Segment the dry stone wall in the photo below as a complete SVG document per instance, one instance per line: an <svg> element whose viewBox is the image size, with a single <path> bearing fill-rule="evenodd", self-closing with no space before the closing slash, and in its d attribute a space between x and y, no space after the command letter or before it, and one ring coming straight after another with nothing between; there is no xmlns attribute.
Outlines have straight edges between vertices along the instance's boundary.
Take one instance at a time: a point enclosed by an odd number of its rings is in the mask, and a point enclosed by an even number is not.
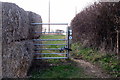
<svg viewBox="0 0 120 80"><path fill-rule="evenodd" d="M0 80L2 77L2 17L1 19L2 15L2 3L0 1L0 46L1 44L0 49Z"/></svg>
<svg viewBox="0 0 120 80"><path fill-rule="evenodd" d="M22 78L26 77L27 73L28 70L30 66L33 59L33 50L34 48L32 39L35 38L39 38L40 36L40 34L35 34L34 32L40 31L42 30L42 26L40 25L31 25L32 22L42 22L41 17L41 16L35 13L26 11L23 9L17 6L16 4L12 3L2 2L2 33L2 52L2 76L5 78Z"/></svg>

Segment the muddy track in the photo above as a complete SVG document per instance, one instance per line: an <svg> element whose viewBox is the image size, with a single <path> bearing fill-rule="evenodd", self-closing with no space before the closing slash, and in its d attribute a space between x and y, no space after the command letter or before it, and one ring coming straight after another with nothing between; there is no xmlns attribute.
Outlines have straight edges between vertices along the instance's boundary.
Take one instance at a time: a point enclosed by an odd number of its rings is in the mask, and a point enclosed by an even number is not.
<svg viewBox="0 0 120 80"><path fill-rule="evenodd" d="M106 74L103 70L96 66L90 63L83 60L77 59L71 59L75 62L76 62L78 67L82 67L84 69L85 73L85 74L93 76L93 78L110 78L110 75Z"/></svg>
<svg viewBox="0 0 120 80"><path fill-rule="evenodd" d="M31 72L39 71L50 68L50 67L60 65L68 65L69 64L74 65L80 68L84 69L84 73L89 76L91 76L86 78L110 78L110 75L106 74L105 71L104 71L100 68L94 65L89 62L83 61L85 60L76 59L72 59L70 60L61 60L61 63L53 64L55 63L49 63L43 60L35 60L37 61L33 62L33 65L32 65L30 70L28 74L29 77L31 77Z"/></svg>

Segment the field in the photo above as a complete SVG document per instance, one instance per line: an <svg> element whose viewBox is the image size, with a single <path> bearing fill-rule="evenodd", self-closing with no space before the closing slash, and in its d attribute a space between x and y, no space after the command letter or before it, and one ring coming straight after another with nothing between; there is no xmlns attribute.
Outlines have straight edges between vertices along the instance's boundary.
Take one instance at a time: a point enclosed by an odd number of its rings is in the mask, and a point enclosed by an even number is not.
<svg viewBox="0 0 120 80"><path fill-rule="evenodd" d="M41 39L65 39L67 37L64 35L44 35L46 36L42 36ZM43 44L66 44L66 42L64 41L42 41ZM43 46L43 48L61 48L65 46L66 45L46 45L48 46ZM43 50L42 53L60 53L60 51L58 50ZM51 54L47 54L49 55L44 55L41 57L63 57L61 55ZM64 58L65 55L63 55ZM65 51L64 52L65 54Z"/></svg>

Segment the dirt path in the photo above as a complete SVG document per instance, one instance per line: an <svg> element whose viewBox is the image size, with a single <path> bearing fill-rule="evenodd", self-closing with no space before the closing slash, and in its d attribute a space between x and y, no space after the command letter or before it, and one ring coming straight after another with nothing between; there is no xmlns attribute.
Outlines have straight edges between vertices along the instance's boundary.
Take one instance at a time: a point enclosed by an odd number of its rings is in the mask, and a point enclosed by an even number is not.
<svg viewBox="0 0 120 80"><path fill-rule="evenodd" d="M104 73L105 72L98 67L90 63L83 60L77 59L72 59L70 60L65 60L61 61L58 63L49 63L45 61L41 60L35 60L37 61L33 62L33 65L32 65L28 75L28 77L32 77L32 72L38 72L49 68L53 66L66 65L70 64L73 65L78 66L76 67L82 68L84 72L81 73L83 74L83 73L87 76L86 77L82 76L85 78L110 78L110 76L108 74Z"/></svg>
<svg viewBox="0 0 120 80"><path fill-rule="evenodd" d="M87 75L90 75L94 77L95 78L109 78L110 76L104 72L99 68L95 66L90 63L83 60L72 59L73 61L77 63L78 67L82 67Z"/></svg>

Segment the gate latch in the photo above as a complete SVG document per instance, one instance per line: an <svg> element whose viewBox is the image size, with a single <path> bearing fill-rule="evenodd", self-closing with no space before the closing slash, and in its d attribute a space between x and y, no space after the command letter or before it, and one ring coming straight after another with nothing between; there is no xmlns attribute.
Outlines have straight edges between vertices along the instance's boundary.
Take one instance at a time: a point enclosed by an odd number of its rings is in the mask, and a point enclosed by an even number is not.
<svg viewBox="0 0 120 80"><path fill-rule="evenodd" d="M66 50L72 51L72 49L66 48L65 46L61 48L60 51L60 52L64 52L62 51Z"/></svg>

